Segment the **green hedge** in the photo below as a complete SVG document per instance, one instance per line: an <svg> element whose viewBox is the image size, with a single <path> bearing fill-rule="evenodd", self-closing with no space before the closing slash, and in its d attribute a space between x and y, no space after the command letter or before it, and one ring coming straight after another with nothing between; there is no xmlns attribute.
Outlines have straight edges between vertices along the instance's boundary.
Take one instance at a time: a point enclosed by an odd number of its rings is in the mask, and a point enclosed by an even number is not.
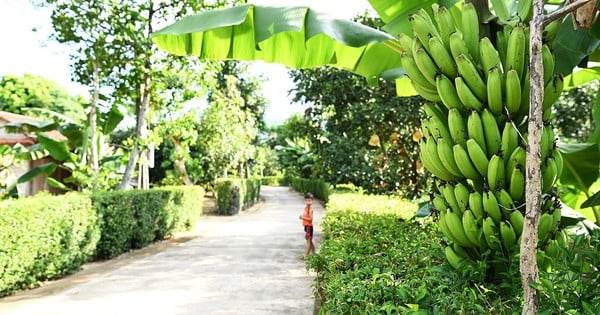
<svg viewBox="0 0 600 315"><path fill-rule="evenodd" d="M285 177L281 176L265 176L260 179L262 185L271 186L288 186L288 184L289 180Z"/></svg>
<svg viewBox="0 0 600 315"><path fill-rule="evenodd" d="M292 178L290 181L291 186L293 189L302 193L310 192L318 199L328 202L329 197L330 193L330 185L321 179Z"/></svg>
<svg viewBox="0 0 600 315"><path fill-rule="evenodd" d="M100 237L99 216L94 210L88 197L80 194L71 193L61 196L52 196L44 194L25 199L5 201L0 203L0 267L0 296L8 295L20 289L35 287L42 281L71 273L75 271L93 256L97 243Z"/></svg>
<svg viewBox="0 0 600 315"><path fill-rule="evenodd" d="M62 276L74 272L83 264L93 259L100 259L113 257L134 248L140 248L165 237L172 233L191 229L201 214L204 195L204 190L199 187L163 187L159 189L104 192L95 193L91 196L75 193L58 196L43 194L27 198L0 202L0 284L0 296L5 296L22 289L38 286L42 281Z"/></svg>
<svg viewBox="0 0 600 315"><path fill-rule="evenodd" d="M190 187L164 187L148 190L135 190L103 192L92 195L93 204L100 217L101 238L97 247L96 258L101 259L114 257L131 249L141 248L155 241L160 240L173 233L190 229L202 212L202 204L204 196L204 190L199 187L194 186Z"/></svg>
<svg viewBox="0 0 600 315"><path fill-rule="evenodd" d="M216 182L217 204L217 213L223 215L236 215L239 211L249 207L258 202L260 194L261 180L257 178L252 178L248 179L221 179Z"/></svg>

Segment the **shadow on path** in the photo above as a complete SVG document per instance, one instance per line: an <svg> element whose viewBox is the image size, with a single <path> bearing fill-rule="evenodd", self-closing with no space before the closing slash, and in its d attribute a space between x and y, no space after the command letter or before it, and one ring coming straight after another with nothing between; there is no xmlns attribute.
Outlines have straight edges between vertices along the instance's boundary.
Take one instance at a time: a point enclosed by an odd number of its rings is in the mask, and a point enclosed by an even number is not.
<svg viewBox="0 0 600 315"><path fill-rule="evenodd" d="M304 206L302 196L286 187L275 187L263 186L261 192L262 202L234 217L214 216L203 216L193 231L179 235L173 239L155 244L140 250L130 252L108 261L86 264L80 272L46 284L39 288L22 292L0 300L0 314L6 315L23 314L55 315L120 314L154 314L175 315L210 314L313 314L314 302L312 287L314 277L306 272L304 261L299 258L305 248L302 227L298 217ZM319 246L321 234L320 224L323 214L323 207L315 201L315 245Z"/></svg>

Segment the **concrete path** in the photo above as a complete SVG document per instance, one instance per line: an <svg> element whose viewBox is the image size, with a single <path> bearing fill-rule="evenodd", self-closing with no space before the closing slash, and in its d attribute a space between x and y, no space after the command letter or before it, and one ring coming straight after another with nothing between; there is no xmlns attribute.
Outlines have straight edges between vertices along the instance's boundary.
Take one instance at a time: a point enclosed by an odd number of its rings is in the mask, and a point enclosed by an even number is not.
<svg viewBox="0 0 600 315"><path fill-rule="evenodd" d="M100 315L139 314L183 315L212 314L313 314L314 305L313 290L313 276L306 271L304 261L298 258L305 248L304 234L298 217L304 205L302 196L286 187L273 187L263 186L261 195L266 201L233 217L203 216L194 231L173 240L159 243L144 249L126 254L106 262L87 264L80 272L36 289L23 292L0 300L0 315L81 315L96 314ZM320 224L323 214L323 207L315 201L315 243L318 247L321 235Z"/></svg>

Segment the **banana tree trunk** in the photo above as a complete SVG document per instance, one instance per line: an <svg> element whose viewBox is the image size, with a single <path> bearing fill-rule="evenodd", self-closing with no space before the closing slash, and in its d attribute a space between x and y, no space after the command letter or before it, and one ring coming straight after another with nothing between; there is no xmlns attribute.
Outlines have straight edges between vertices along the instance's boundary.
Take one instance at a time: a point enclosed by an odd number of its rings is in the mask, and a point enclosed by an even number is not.
<svg viewBox="0 0 600 315"><path fill-rule="evenodd" d="M177 157L175 161L174 162L175 166L181 175L183 181L185 185L192 185L192 182L189 177L187 171L185 164L185 162L182 149L179 140L175 139L172 135L168 135L169 140L170 139L174 146L175 151L177 155Z"/></svg>

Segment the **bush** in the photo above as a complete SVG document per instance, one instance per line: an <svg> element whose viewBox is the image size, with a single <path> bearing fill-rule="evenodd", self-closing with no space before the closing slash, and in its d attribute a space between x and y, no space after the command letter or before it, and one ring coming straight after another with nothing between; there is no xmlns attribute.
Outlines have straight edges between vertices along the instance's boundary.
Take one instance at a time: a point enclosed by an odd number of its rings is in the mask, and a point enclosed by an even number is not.
<svg viewBox="0 0 600 315"><path fill-rule="evenodd" d="M0 267L0 296L4 296L21 289L35 287L42 281L65 275L75 271L92 257L100 236L98 225L98 216L93 210L90 199L84 195L71 193L63 196L53 196L42 194L25 199L5 201L0 204Z"/></svg>
<svg viewBox="0 0 600 315"><path fill-rule="evenodd" d="M249 179L222 179L218 180L216 185L217 199L217 213L223 215L236 215L239 211L247 208L258 202L260 194L261 179L251 178Z"/></svg>
<svg viewBox="0 0 600 315"><path fill-rule="evenodd" d="M287 178L279 176L265 176L260 179L262 185L271 186L287 186L288 182Z"/></svg>
<svg viewBox="0 0 600 315"><path fill-rule="evenodd" d="M316 198L327 202L329 197L330 191L330 186L326 182L321 179L319 179L291 178L290 182L293 189L302 193L311 192Z"/></svg>

